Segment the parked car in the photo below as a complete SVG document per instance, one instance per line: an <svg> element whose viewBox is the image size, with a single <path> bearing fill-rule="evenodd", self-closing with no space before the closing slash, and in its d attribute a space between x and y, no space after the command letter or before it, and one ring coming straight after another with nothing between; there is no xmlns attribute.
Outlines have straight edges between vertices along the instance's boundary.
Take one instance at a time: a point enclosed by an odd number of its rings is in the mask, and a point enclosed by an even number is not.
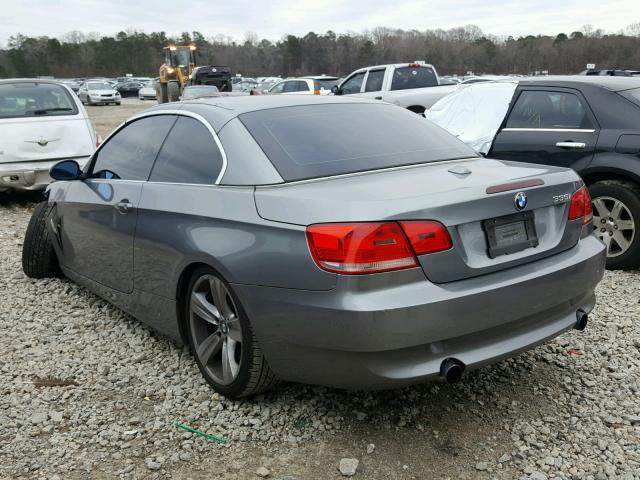
<svg viewBox="0 0 640 480"><path fill-rule="evenodd" d="M382 388L400 386L437 378L453 382L469 370L512 356L573 328L583 329L595 302L594 289L604 273L605 247L593 234L589 194L577 174L569 169L481 159L472 149L423 118L397 107L372 100L340 97L247 95L168 104L149 109L126 122L101 145L84 171L72 160L54 165L48 200L36 207L26 233L23 251L23 271L36 278L62 273L159 330L189 344L204 378L223 396L235 398L264 391L279 379L348 388Z"/></svg>
<svg viewBox="0 0 640 480"><path fill-rule="evenodd" d="M104 104L104 105L112 103L116 105L121 105L121 94L105 81L90 81L83 83L78 91L78 96L82 102L82 103L91 105L100 104Z"/></svg>
<svg viewBox="0 0 640 480"><path fill-rule="evenodd" d="M157 98L156 95L155 83L152 81L150 81L143 85L143 86L138 92L138 96L139 100L154 100Z"/></svg>
<svg viewBox="0 0 640 480"><path fill-rule="evenodd" d="M458 84L451 84L441 85L435 68L431 65L420 62L373 66L360 69L354 72L333 89L333 93L337 95L353 95L380 100L406 108L416 113L421 114L438 100L455 90Z"/></svg>
<svg viewBox="0 0 640 480"><path fill-rule="evenodd" d="M134 81L130 81L117 84L115 88L120 94L123 97L137 96L139 91L143 86L140 82Z"/></svg>
<svg viewBox="0 0 640 480"><path fill-rule="evenodd" d="M593 201L596 235L604 241L608 250L607 267L613 269L640 267L640 79L628 77L588 76L570 76L566 77L535 77L498 83L472 85L441 100L426 114L427 118L443 127L482 153L493 158L570 167L580 174L589 188Z"/></svg>
<svg viewBox="0 0 640 480"><path fill-rule="evenodd" d="M183 91L181 98L181 100L186 100L198 98L202 98L212 96L219 96L220 92L216 86L202 85L198 86L186 86Z"/></svg>
<svg viewBox="0 0 640 480"><path fill-rule="evenodd" d="M79 165L84 166L99 140L79 99L68 86L55 81L39 80L0 80L0 191L5 192L11 190L37 190L45 188L50 181L49 170L53 164L64 158L74 159Z"/></svg>
<svg viewBox="0 0 640 480"><path fill-rule="evenodd" d="M249 92L254 89L258 86L258 82L254 81L247 81L249 80L245 81L238 82L232 85L232 91L239 92Z"/></svg>
<svg viewBox="0 0 640 480"><path fill-rule="evenodd" d="M333 86L337 84L338 78L327 76L310 76L306 77L302 77L290 78L283 80L268 89L268 93L275 94L297 94L320 95L329 95Z"/></svg>

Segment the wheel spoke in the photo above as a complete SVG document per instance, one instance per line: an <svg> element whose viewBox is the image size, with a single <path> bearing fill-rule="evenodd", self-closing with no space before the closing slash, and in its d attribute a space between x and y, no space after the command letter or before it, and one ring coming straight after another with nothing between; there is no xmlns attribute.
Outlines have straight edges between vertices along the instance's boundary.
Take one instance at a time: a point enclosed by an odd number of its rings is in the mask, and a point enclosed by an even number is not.
<svg viewBox="0 0 640 480"><path fill-rule="evenodd" d="M608 217L610 216L610 212L608 208L606 206L603 199L599 198L595 198L592 202L594 208L597 212L598 213L597 217Z"/></svg>
<svg viewBox="0 0 640 480"><path fill-rule="evenodd" d="M622 203L618 201L616 201L611 211L610 216L612 218L617 221L620 217L621 212L622 212L624 207Z"/></svg>
<svg viewBox="0 0 640 480"><path fill-rule="evenodd" d="M227 334L230 338L236 342L242 342L242 333L240 323L236 317L235 317L227 322L228 330L228 334Z"/></svg>
<svg viewBox="0 0 640 480"><path fill-rule="evenodd" d="M619 246L621 251L626 251L629 247L630 243L624 236L620 231L616 231L613 235L613 241Z"/></svg>
<svg viewBox="0 0 640 480"><path fill-rule="evenodd" d="M218 310L224 318L229 319L233 314L233 312L229 305L228 300L229 295L226 288L221 280L212 276L210 279L210 287L213 300Z"/></svg>
<svg viewBox="0 0 640 480"><path fill-rule="evenodd" d="M239 370L239 364L235 360L235 348L236 342L227 336L224 341L222 348L222 366L223 378L225 382L229 383L233 381Z"/></svg>
<svg viewBox="0 0 640 480"><path fill-rule="evenodd" d="M223 341L220 335L216 332L207 337L197 348L197 354L199 358L203 365L207 365L215 354L220 351Z"/></svg>
<svg viewBox="0 0 640 480"><path fill-rule="evenodd" d="M633 220L618 220L616 223L618 227L619 230L633 230L634 228L634 224Z"/></svg>
<svg viewBox="0 0 640 480"><path fill-rule="evenodd" d="M191 311L199 317L209 323L216 325L219 323L220 314L216 306L207 301L206 296L204 293L194 291L191 296Z"/></svg>

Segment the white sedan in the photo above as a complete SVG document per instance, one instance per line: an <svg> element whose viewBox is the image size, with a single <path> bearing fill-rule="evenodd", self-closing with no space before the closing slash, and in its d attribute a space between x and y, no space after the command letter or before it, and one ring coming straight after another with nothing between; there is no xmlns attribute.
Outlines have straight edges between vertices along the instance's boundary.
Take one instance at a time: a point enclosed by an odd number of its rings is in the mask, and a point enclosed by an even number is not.
<svg viewBox="0 0 640 480"><path fill-rule="evenodd" d="M117 105L121 105L121 95L115 88L105 81L86 81L80 88L78 92L78 96L83 103L91 105L100 104L108 104L113 103Z"/></svg>
<svg viewBox="0 0 640 480"><path fill-rule="evenodd" d="M155 87L155 82L150 81L143 85L143 86L138 92L138 96L139 100L156 100L157 97Z"/></svg>
<svg viewBox="0 0 640 480"><path fill-rule="evenodd" d="M51 181L49 170L52 165L63 159L74 159L83 167L100 141L79 99L67 85L51 80L27 80L0 80L0 192L15 190L35 190L44 189Z"/></svg>

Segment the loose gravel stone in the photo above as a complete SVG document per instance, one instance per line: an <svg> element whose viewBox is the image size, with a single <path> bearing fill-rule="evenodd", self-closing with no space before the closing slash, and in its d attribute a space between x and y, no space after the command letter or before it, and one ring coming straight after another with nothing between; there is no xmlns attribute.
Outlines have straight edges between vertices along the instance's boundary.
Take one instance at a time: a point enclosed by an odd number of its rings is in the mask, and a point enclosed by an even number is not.
<svg viewBox="0 0 640 480"><path fill-rule="evenodd" d="M256 474L258 477L265 478L269 476L271 472L270 471L270 470L265 467L260 467L256 470Z"/></svg>
<svg viewBox="0 0 640 480"><path fill-rule="evenodd" d="M339 469L340 473L344 476L352 476L356 474L357 469L359 462L356 458L344 458L340 460Z"/></svg>

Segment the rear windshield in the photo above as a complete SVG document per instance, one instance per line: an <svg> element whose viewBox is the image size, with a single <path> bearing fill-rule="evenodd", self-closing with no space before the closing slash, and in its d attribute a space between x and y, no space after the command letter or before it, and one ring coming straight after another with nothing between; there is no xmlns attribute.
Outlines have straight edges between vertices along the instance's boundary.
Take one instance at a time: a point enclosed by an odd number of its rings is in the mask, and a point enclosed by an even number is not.
<svg viewBox="0 0 640 480"><path fill-rule="evenodd" d="M89 82L87 87L91 90L112 90L113 88L111 85L105 82ZM127 85L130 83L126 83L122 85Z"/></svg>
<svg viewBox="0 0 640 480"><path fill-rule="evenodd" d="M636 104L640 106L640 88L636 88L632 89L619 92L621 95L630 100Z"/></svg>
<svg viewBox="0 0 640 480"><path fill-rule="evenodd" d="M239 118L255 139L285 181L292 181L443 160L474 157L478 156L472 149L442 129L429 122L423 117L396 106L384 104L355 104L342 104L309 105L263 110L242 114Z"/></svg>
<svg viewBox="0 0 640 480"><path fill-rule="evenodd" d="M396 68L395 67L391 86L391 90L398 90L438 86L437 78L432 68L421 66L416 67L402 67Z"/></svg>
<svg viewBox="0 0 640 480"><path fill-rule="evenodd" d="M0 118L40 117L44 116L73 115L78 113L77 107L71 96L65 88L60 85L47 83L12 83L0 84Z"/></svg>
<svg viewBox="0 0 640 480"><path fill-rule="evenodd" d="M183 93L183 98L195 98L201 96L214 95L220 92L216 86L202 86L200 87L190 87L185 89Z"/></svg>

